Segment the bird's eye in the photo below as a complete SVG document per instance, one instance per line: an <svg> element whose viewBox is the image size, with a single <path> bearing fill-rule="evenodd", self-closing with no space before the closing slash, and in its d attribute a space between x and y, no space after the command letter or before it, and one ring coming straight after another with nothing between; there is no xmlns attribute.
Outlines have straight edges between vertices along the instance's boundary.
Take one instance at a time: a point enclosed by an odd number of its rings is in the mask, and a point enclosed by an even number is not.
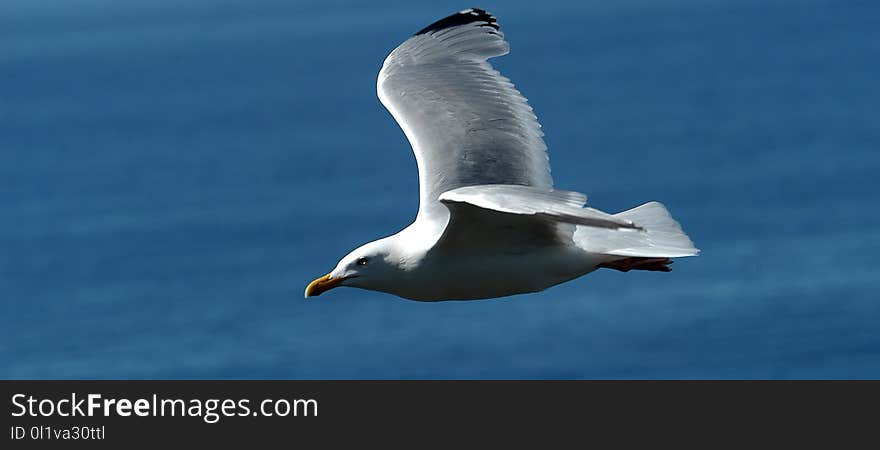
<svg viewBox="0 0 880 450"><path fill-rule="evenodd" d="M364 266L368 263L368 259L365 257L361 257L357 259L356 264L360 266Z"/></svg>

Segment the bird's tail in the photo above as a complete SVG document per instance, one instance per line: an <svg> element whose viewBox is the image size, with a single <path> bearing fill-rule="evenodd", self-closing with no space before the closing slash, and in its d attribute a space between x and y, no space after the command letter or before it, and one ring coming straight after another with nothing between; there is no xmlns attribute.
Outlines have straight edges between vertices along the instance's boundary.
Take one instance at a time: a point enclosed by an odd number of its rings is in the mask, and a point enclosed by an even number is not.
<svg viewBox="0 0 880 450"><path fill-rule="evenodd" d="M665 258L695 256L700 251L684 232L678 222L673 219L665 207L660 202L650 202L634 208L614 215L631 221L643 229L612 229L583 226L578 226L574 234L574 240L582 248L590 252L616 256L631 257Z"/></svg>

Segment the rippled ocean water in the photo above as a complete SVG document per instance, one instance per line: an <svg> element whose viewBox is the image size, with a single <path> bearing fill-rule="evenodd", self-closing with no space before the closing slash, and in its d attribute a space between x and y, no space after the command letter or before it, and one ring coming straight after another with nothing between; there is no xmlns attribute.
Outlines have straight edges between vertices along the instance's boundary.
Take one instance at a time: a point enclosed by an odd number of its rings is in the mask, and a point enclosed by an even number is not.
<svg viewBox="0 0 880 450"><path fill-rule="evenodd" d="M878 209L880 70L880 4L872 1L738 1L732 0L484 2L421 1L395 5L376 2L248 0L144 1L76 0L56 5L10 0L0 6L0 378L880 378L880 213ZM375 76L387 53L414 32L438 18L469 6L482 6L497 15L513 52L493 62L530 100L544 126L557 187L589 193L592 206L615 212L652 200L663 200L704 253L700 257L678 260L671 274L600 271L544 292L491 301L424 304L361 290L339 289L308 302L301 297L306 282L330 269L349 249L407 226L417 207L415 163L403 134L375 97Z"/></svg>

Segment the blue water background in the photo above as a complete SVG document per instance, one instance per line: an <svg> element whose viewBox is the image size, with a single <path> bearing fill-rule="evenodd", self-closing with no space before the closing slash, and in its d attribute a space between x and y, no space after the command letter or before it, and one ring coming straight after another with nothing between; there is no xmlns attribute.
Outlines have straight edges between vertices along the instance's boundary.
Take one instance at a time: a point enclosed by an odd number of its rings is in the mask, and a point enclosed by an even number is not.
<svg viewBox="0 0 880 450"><path fill-rule="evenodd" d="M302 288L355 246L401 229L413 219L418 204L415 163L403 134L375 97L375 77L387 52L435 18L473 5L447 1L374 2L250 0L146 1L77 0L62 2L3 1L0 9L0 378L880 378L880 219L877 175L880 170L880 3L873 1L486 1L481 5L498 16L513 52L493 62L529 98L543 124L557 187L589 193L591 205L614 213L653 199L663 201L703 251L701 257L678 260L670 274L601 271L540 293L490 301L423 304L356 289L340 289L306 302Z"/></svg>

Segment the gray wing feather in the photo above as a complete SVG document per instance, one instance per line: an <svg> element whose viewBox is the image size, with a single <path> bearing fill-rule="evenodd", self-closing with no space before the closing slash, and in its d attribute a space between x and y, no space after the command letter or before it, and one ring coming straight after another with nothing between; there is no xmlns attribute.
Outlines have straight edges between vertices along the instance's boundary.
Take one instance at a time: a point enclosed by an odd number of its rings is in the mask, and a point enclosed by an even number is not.
<svg viewBox="0 0 880 450"><path fill-rule="evenodd" d="M465 186L493 184L510 184L552 189L552 182L546 149L539 123L526 100L508 79L492 68L486 59L506 54L510 49L492 17L480 10L467 10L438 22L403 43L387 57L379 74L377 84L379 98L402 128L413 148L418 166L420 182L420 203L419 218L443 222L448 212L437 200L443 192Z"/></svg>
<svg viewBox="0 0 880 450"><path fill-rule="evenodd" d="M583 208L586 197L580 193L514 185L481 185L463 187L443 193L439 200L449 211L449 221L432 248L436 251L452 251L458 254L483 254L495 252L508 253L528 253L534 249L557 245L572 246L576 229L590 229L609 231L622 230L642 234L639 228L630 221L618 218L594 209Z"/></svg>
<svg viewBox="0 0 880 450"><path fill-rule="evenodd" d="M531 216L555 222L614 229L642 229L629 220L591 208L583 207L586 197L582 194L568 191L546 190L524 186L510 185L485 185L464 187L443 193L439 198L442 203L447 204L465 203L496 213Z"/></svg>

